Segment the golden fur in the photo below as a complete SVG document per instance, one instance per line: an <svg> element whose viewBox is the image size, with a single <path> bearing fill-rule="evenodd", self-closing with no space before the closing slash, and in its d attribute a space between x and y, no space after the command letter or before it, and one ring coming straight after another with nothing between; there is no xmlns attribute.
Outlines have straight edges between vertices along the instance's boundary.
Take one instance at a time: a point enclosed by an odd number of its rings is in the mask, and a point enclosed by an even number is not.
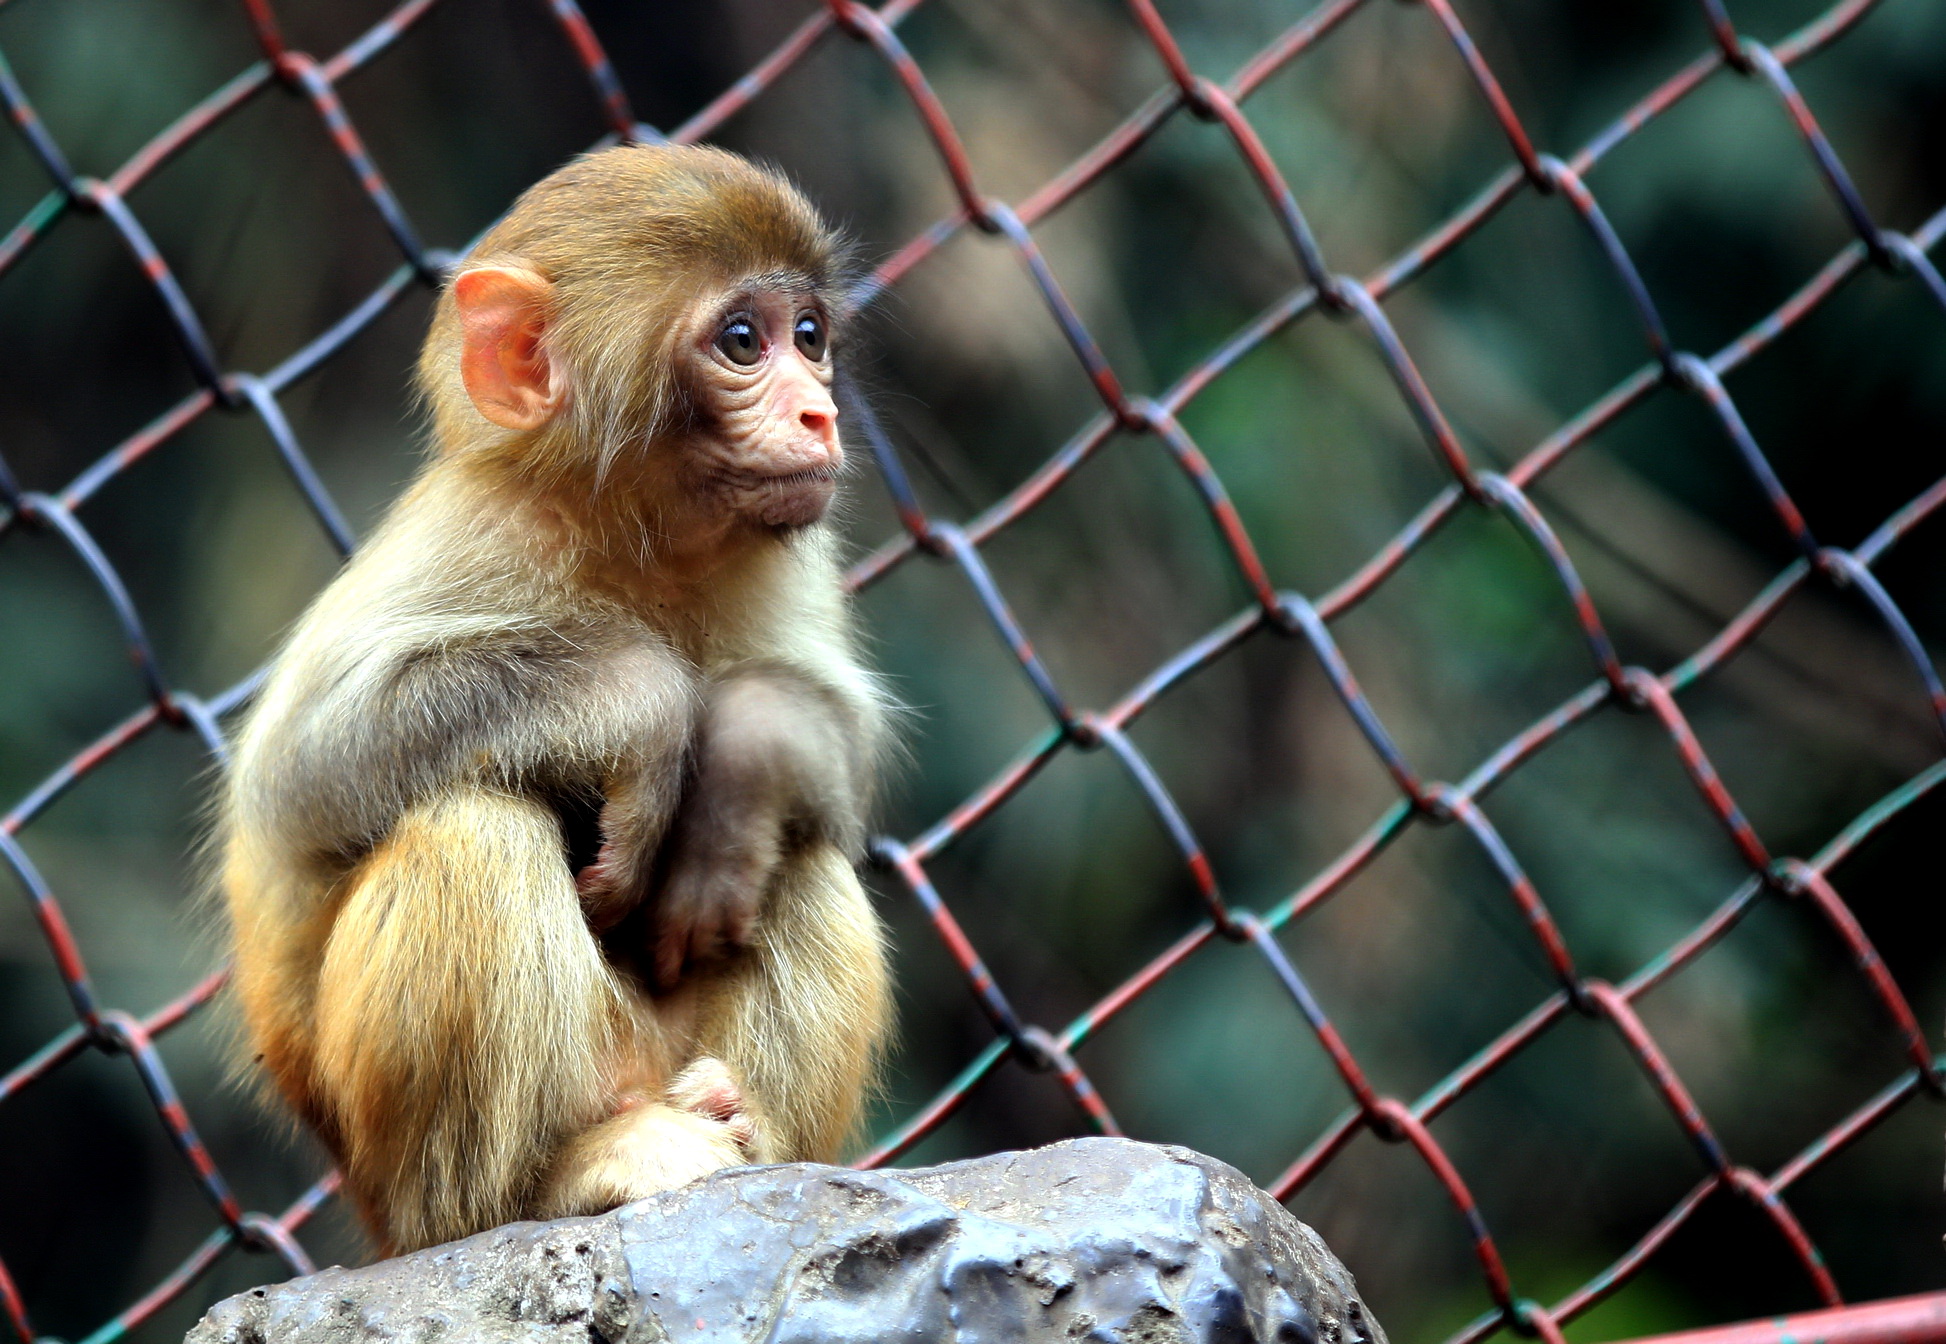
<svg viewBox="0 0 1946 1344"><path fill-rule="evenodd" d="M570 382L566 410L537 432L503 431L481 418L457 373L462 335L450 289L441 299L420 367L436 448L422 474L294 629L241 733L220 814L221 882L232 922L237 990L252 1048L277 1090L343 1163L350 1193L384 1254L410 1250L520 1218L592 1212L739 1161L834 1160L856 1124L890 1021L881 931L853 871L884 715L871 676L858 665L829 530L731 525L722 541L677 565L669 545L691 505L669 463L700 423L680 376L686 315L723 287L778 274L829 291L837 254L807 202L779 179L719 150L622 148L582 158L531 189L465 265L520 265L550 284L545 347ZM736 850L720 817L772 816L759 911L748 945L693 967L674 988L654 992L640 943L655 901L594 921L575 880L571 815L601 807L603 837L646 873L678 831ZM722 801L699 796L698 779L746 792Z"/></svg>

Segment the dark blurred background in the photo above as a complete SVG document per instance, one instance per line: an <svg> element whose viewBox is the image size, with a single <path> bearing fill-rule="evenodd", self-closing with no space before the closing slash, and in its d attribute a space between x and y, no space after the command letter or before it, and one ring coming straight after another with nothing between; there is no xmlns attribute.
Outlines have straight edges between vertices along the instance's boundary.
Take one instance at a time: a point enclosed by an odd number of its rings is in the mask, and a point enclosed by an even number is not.
<svg viewBox="0 0 1946 1344"><path fill-rule="evenodd" d="M1108 754L1065 754L929 870L1025 1019L1058 1029L1197 922L1196 892L1140 797ZM306 103L273 89L192 145L130 198L209 328L224 369L267 370L369 293L400 258ZM1704 1173L1610 1027L1571 1018L1436 1123L1527 1296L1549 1302L1619 1256ZM1363 333L1313 315L1249 355L1184 413L1281 587L1317 595L1343 580L1446 483ZM1417 828L1282 941L1383 1093L1412 1099L1545 997L1553 984L1500 879L1461 830ZM1409 246L1507 164L1505 141L1428 11L1374 0L1245 104L1339 271L1363 275ZM1589 175L1681 348L1708 354L1769 312L1850 239L1787 117L1762 85L1721 72ZM259 665L335 563L255 418L212 414L116 479L81 512L140 608L170 684L212 695ZM861 360L879 410L929 509L966 519L1015 485L1087 421L1099 403L1009 248L963 232L875 306ZM1660 671L1688 656L1792 558L1787 536L1697 401L1666 390L1573 455L1535 489L1628 661ZM1397 797L1301 642L1259 636L1168 697L1132 731L1194 826L1231 901L1261 910L1317 874ZM1223 129L1181 116L1035 234L1129 389L1159 392L1300 276ZM1506 466L1642 363L1646 349L1623 292L1570 209L1527 192L1386 308L1477 462ZM42 1333L84 1336L178 1265L215 1225L127 1062L91 1052L0 1107L0 1252ZM1333 630L1375 705L1422 776L1454 780L1591 677L1560 586L1507 520L1468 510ZM1804 856L1941 751L1913 672L1857 597L1814 584L1747 650L1681 700L1708 752L1773 853ZM1899 1074L1904 1057L1831 933L1807 908L1773 901L1641 1009L1736 1160L1769 1172ZM1070 701L1099 708L1248 601L1191 491L1152 439L1119 439L985 556ZM529 182L603 134L601 107L539 0L447 0L339 92L426 242L461 248ZM1607 711L1520 770L1485 805L1556 915L1584 974L1620 979L1696 924L1745 874L1654 722ZM1946 414L1946 317L1916 281L1868 270L1728 382L1753 434L1826 543L1850 546L1940 474ZM1346 1104L1321 1050L1254 952L1213 945L1082 1048L1079 1060L1134 1137L1188 1143L1269 1182ZM55 490L196 386L151 289L100 218L70 218L0 280L0 453L25 489ZM149 1012L216 964L192 859L209 766L193 735L158 731L111 759L21 835L72 921L104 1003ZM964 136L983 190L1018 203L1167 81L1125 8L1102 0L928 0L899 28ZM257 54L239 6L224 0L14 0L0 5L0 50L79 172L103 176ZM862 595L874 657L913 712L882 822L899 838L925 829L1047 729L1046 715L953 567L918 559ZM952 209L950 186L895 80L864 45L833 36L716 137L788 169L876 262ZM16 526L0 538L0 806L143 704L105 600L57 536ZM1946 5L1890 0L1794 74L1881 225L1911 230L1946 203ZM1540 146L1565 156L1708 44L1697 4L1465 0L1462 14ZM1435 1341L1489 1306L1462 1224L1416 1157L1364 1136L1291 1206L1331 1241L1396 1341ZM1852 1299L1942 1286L1941 1110L1919 1100L1791 1190L1791 1201ZM431 294L417 289L281 403L353 527L367 530L414 468L420 439L406 381ZM642 120L672 128L728 86L815 8L808 3L591 0L585 7ZM1570 1331L1597 1340L1815 1305L1780 1238L1745 1206L1719 1198L1629 1287ZM1946 924L1927 799L1834 875L1930 1030L1946 1012ZM247 1208L279 1210L323 1170L320 1155L226 1080L220 1011L167 1035L161 1051L194 1121ZM905 1120L992 1038L959 974L901 886L878 883L897 940L902 1038L875 1134ZM1086 1132L1055 1082L1008 1064L906 1162L929 1162ZM0 1071L15 1066L73 1019L26 901L0 902ZM1309 9L1307 0L1160 0L1195 69L1221 80ZM1936 520L1894 551L1879 574L1929 644L1946 637L1946 538ZM378 0L277 5L292 47L332 54L385 12ZM278 1272L270 1258L234 1255L141 1334L174 1338L211 1302ZM17 136L0 135L0 228L25 216L49 185ZM1823 11L1819 0L1730 0L1745 35L1774 41ZM862 553L897 531L881 479L864 469L847 524ZM364 1254L335 1208L304 1233L321 1264Z"/></svg>

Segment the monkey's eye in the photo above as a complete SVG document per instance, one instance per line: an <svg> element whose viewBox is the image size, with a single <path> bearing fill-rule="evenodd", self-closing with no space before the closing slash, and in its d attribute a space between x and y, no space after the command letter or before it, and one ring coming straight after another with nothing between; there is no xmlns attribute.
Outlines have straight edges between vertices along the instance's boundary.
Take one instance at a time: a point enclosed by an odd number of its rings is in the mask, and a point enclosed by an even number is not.
<svg viewBox="0 0 1946 1344"><path fill-rule="evenodd" d="M753 322L745 315L730 318L715 340L715 347L734 364L746 367L756 364L762 355L762 340Z"/></svg>
<svg viewBox="0 0 1946 1344"><path fill-rule="evenodd" d="M818 315L806 313L797 319L794 329L794 337L797 348L812 362L822 362L826 353L827 339L824 325Z"/></svg>

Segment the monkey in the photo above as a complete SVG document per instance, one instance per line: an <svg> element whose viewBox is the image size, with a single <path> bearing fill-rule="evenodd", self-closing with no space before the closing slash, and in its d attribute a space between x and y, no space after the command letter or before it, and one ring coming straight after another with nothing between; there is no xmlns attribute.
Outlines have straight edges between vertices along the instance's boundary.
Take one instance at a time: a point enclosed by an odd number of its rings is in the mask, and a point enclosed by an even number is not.
<svg viewBox="0 0 1946 1344"><path fill-rule="evenodd" d="M288 634L240 728L217 811L216 851L244 1035L261 1075L330 1150L380 1255L398 1254L520 1220L601 1212L730 1165L837 1158L872 1089L892 1019L884 934L855 871L890 704L858 655L829 512L844 462L832 389L846 326L843 247L801 193L779 176L717 148L620 146L575 159L529 188L452 272L438 299L417 372L432 448L415 479Z"/></svg>

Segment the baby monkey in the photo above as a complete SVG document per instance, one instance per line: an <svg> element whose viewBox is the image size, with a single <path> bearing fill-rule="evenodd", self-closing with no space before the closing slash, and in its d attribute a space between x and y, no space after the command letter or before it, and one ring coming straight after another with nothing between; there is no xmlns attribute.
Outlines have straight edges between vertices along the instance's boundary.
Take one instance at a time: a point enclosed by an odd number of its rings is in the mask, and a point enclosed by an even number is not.
<svg viewBox="0 0 1946 1344"><path fill-rule="evenodd" d="M579 158L529 189L456 272L440 298L418 371L436 440L431 460L361 550L296 625L242 730L221 808L221 879L233 927L236 985L251 1046L276 1087L341 1162L349 1192L383 1254L396 1254L520 1219L594 1213L747 1161L833 1160L857 1122L890 1022L881 929L854 873L885 715L872 678L858 663L827 513L843 463L831 382L841 331L837 242L803 197L779 177L711 148L621 147Z"/></svg>

